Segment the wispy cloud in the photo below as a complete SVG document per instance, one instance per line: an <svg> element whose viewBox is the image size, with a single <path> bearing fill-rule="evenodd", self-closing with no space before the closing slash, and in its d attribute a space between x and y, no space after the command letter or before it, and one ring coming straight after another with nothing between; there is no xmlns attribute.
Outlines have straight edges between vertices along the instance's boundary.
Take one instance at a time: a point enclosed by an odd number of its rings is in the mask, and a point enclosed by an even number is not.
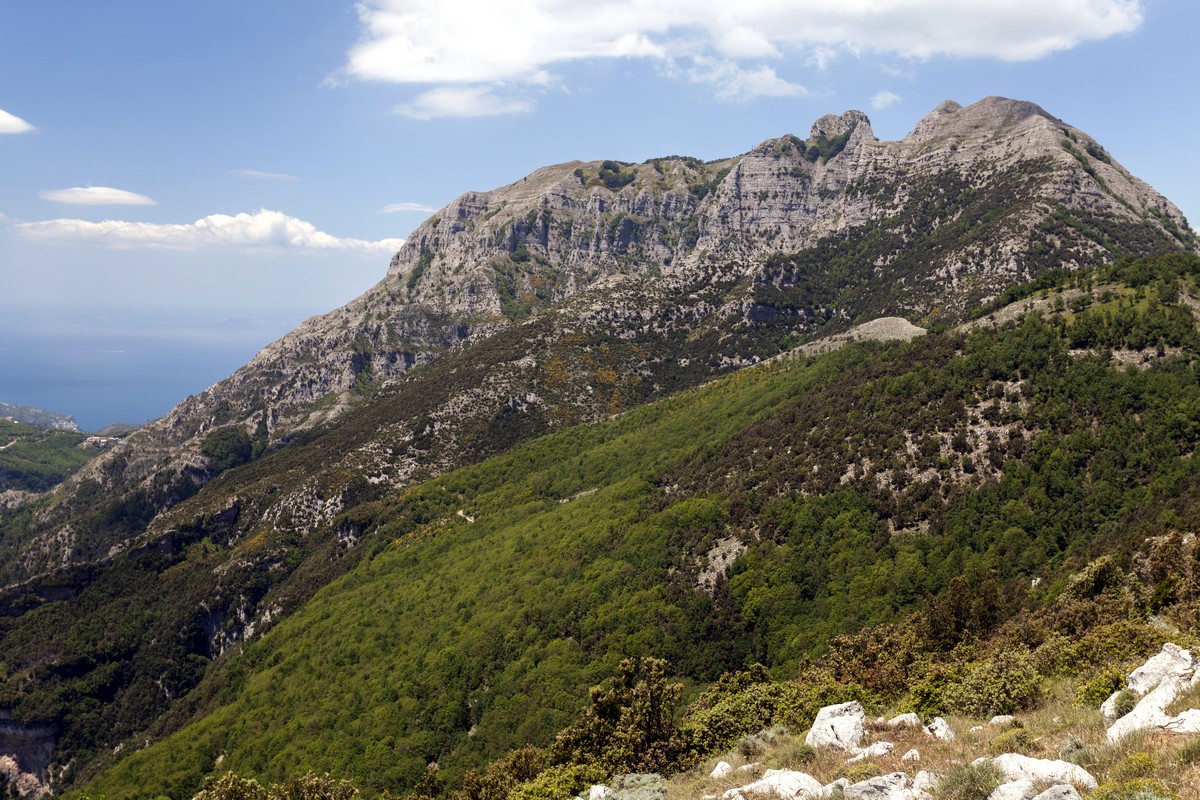
<svg viewBox="0 0 1200 800"><path fill-rule="evenodd" d="M751 4L731 4L725 0L692 0L686 3L650 3L643 0L605 0L595 3L565 3L560 0L530 0L517 4L480 0L362 0L358 6L363 35L349 53L340 78L433 86L399 111L417 119L520 113L532 109L532 101L518 95L516 87L546 86L554 66L582 60L639 58L683 65L664 72L690 80L707 75L718 99L736 100L751 96L794 96L804 90L786 74L785 66L825 68L840 55L874 54L909 59L972 57L1014 61L1029 60L1136 29L1143 20L1142 0L991 0L987 3L965 3L960 0L760 0ZM714 64L733 77L722 81Z"/></svg>
<svg viewBox="0 0 1200 800"><path fill-rule="evenodd" d="M872 96L869 101L872 108L877 110L881 110L893 105L901 100L900 96L888 90L883 90Z"/></svg>
<svg viewBox="0 0 1200 800"><path fill-rule="evenodd" d="M422 203L412 202L399 202L384 206L378 213L392 213L417 212L430 213L437 210L436 208Z"/></svg>
<svg viewBox="0 0 1200 800"><path fill-rule="evenodd" d="M89 205L156 205L155 201L147 196L124 190L108 187L74 187L66 189L48 190L40 192L40 197L46 200L66 204Z"/></svg>
<svg viewBox="0 0 1200 800"><path fill-rule="evenodd" d="M35 130L35 127L23 119L12 114L0 108L0 134L12 134L28 132Z"/></svg>
<svg viewBox="0 0 1200 800"><path fill-rule="evenodd" d="M396 108L397 113L412 118L422 120L444 117L456 117L460 118L517 114L525 113L533 110L533 103L525 98L497 95L490 87L468 86L464 87L443 87L430 90L419 95L410 103Z"/></svg>
<svg viewBox="0 0 1200 800"><path fill-rule="evenodd" d="M293 182L298 180L299 177L284 173L279 173L250 169L237 169L231 170L231 174L241 177L245 177L264 180L282 182Z"/></svg>
<svg viewBox="0 0 1200 800"><path fill-rule="evenodd" d="M344 250L371 252L395 252L405 240L392 238L374 241L337 237L319 230L311 223L273 210L262 209L257 212L233 215L215 214L204 217L192 223L170 224L109 220L95 222L77 219L58 219L14 224L13 229L30 239L53 240L82 240L115 247L159 247L177 249L194 249L206 246L224 245L253 249Z"/></svg>

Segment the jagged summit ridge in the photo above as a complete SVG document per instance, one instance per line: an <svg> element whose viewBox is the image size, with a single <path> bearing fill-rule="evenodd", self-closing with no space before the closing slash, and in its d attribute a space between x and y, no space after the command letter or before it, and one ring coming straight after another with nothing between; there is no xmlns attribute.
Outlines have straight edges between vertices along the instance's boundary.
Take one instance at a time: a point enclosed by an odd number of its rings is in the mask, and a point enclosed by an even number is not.
<svg viewBox="0 0 1200 800"><path fill-rule="evenodd" d="M497 190L465 193L420 225L396 254L383 281L344 307L311 319L267 348L234 375L184 403L76 476L111 487L181 481L190 486L207 481L199 441L213 428L237 423L252 432L265 423L273 443L338 416L355 403L361 388L398 379L410 370L579 298L568 312L591 325L606 325L631 337L653 330L663 334L703 325L746 331L771 319L795 337L810 336L827 323L850 326L858 313L922 320L936 309L951 320L972 304L1047 269L1114 257L1116 247L1136 252L1196 248L1178 208L1116 163L1094 140L1027 102L990 97L969 106L943 102L900 141L879 141L860 110L817 119L806 140L791 134L767 140L743 155L711 162L673 155L636 164L607 161L551 165ZM43 514L54 536L29 550L23 573L69 563L81 550L74 528ZM859 298L806 294L799 287L828 283L831 269L844 276L829 285L858 285ZM713 360L722 369L748 362L733 344ZM724 294L697 300L720 284Z"/></svg>

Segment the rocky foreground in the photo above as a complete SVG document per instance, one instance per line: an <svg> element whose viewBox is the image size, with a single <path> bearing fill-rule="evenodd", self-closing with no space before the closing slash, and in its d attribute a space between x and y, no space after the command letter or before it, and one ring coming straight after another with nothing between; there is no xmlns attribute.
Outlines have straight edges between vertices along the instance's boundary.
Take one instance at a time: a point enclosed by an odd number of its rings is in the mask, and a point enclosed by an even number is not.
<svg viewBox="0 0 1200 800"><path fill-rule="evenodd" d="M1080 762L1087 762L1081 738L1068 733L1060 746L1062 759L1039 758L1016 752L994 753L999 743L1028 744L1031 735L1022 720L1012 715L999 715L961 731L941 716L925 722L912 711L870 721L860 703L855 701L822 707L799 748L787 733L773 729L744 740L737 749L703 770L703 777L667 783L657 775L616 775L610 784L595 785L578 800L671 800L700 794L703 800L821 800L829 797L850 800L933 800L946 797L976 797L991 800L1077 800L1092 796L1155 799L1171 796L1157 793L1151 782L1102 783ZM1114 747L1158 733L1200 734L1200 708L1170 712L1200 684L1200 662L1190 651L1168 642L1159 653L1128 674L1125 688L1113 694L1099 709L1105 724L1108 743ZM765 768L761 761L746 761L764 742L783 747L783 758L808 762L825 771L840 761L843 776L824 783L808 771L791 768ZM899 761L906 768L884 773L882 766L903 748ZM1145 753L1128 755L1122 765L1138 762ZM1118 778L1136 770L1117 768Z"/></svg>

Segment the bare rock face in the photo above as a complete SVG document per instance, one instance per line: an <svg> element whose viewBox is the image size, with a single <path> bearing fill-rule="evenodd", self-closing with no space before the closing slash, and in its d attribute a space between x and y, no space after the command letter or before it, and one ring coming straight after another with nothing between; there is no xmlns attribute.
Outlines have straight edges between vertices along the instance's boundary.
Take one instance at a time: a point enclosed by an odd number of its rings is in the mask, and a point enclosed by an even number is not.
<svg viewBox="0 0 1200 800"><path fill-rule="evenodd" d="M831 747L857 754L861 751L859 747L866 735L864 724L866 716L861 705L856 700L845 703L823 707L819 711L805 739L805 743L813 747Z"/></svg>
<svg viewBox="0 0 1200 800"><path fill-rule="evenodd" d="M1019 781L1023 780L1054 784L1073 784L1094 790L1098 785L1096 779L1088 772L1080 766L1059 760L1040 759L1013 753L1006 753L990 760L999 769L1006 781Z"/></svg>

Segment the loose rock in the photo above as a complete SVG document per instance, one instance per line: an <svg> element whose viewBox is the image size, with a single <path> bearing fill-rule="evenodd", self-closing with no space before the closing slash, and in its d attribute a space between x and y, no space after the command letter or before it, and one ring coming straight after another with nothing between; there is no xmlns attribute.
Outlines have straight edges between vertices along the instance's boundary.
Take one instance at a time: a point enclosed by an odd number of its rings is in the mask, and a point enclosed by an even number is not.
<svg viewBox="0 0 1200 800"><path fill-rule="evenodd" d="M746 800L747 796L760 795L773 795L788 800L800 798L818 798L824 796L824 787L819 781L803 772L788 770L767 770L763 778L745 786L728 790L722 796L724 800Z"/></svg>
<svg viewBox="0 0 1200 800"><path fill-rule="evenodd" d="M954 741L955 735L947 722L941 717L935 717L928 726L924 728L925 734L944 741Z"/></svg>
<svg viewBox="0 0 1200 800"><path fill-rule="evenodd" d="M806 744L815 747L832 747L858 754L858 749L866 734L864 724L865 714L861 705L857 701L822 707L805 739Z"/></svg>

